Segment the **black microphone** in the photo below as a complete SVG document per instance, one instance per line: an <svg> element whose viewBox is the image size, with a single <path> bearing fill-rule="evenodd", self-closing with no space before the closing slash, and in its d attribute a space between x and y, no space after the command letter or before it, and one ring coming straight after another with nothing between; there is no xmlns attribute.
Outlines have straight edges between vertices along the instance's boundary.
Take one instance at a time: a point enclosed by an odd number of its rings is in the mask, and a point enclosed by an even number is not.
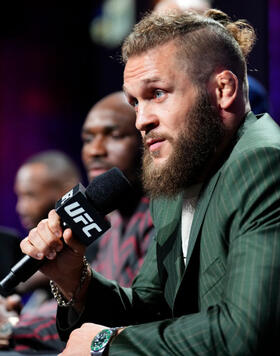
<svg viewBox="0 0 280 356"><path fill-rule="evenodd" d="M63 228L69 227L73 232L80 242L87 246L94 241L110 228L110 224L103 216L118 208L124 204L126 197L132 194L132 187L129 182L123 174L118 168L115 167L95 178L86 188L80 183L63 196L56 204L55 208L62 221ZM38 270L47 259L37 260L26 254L18 263L14 265L7 276L0 281L0 285L3 289L10 290L17 286L20 282L24 282Z"/></svg>

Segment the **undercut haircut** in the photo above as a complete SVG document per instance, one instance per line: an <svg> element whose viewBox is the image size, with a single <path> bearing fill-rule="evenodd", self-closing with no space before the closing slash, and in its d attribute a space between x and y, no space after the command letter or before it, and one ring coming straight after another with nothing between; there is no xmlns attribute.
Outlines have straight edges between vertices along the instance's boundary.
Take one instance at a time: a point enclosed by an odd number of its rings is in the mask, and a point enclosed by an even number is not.
<svg viewBox="0 0 280 356"><path fill-rule="evenodd" d="M246 79L247 69L246 62L246 58L250 52L255 42L255 33L253 28L244 20L240 20L233 22L226 14L219 10L211 9L203 15L188 11L184 12L170 12L162 14L149 13L145 15L141 21L135 25L133 30L123 43L122 50L122 56L124 64L130 57L140 55L149 50L173 41L177 48L177 54L178 62L187 73L194 84L200 85L207 83L212 73L217 69L226 69L231 71L235 74L242 85Z"/></svg>

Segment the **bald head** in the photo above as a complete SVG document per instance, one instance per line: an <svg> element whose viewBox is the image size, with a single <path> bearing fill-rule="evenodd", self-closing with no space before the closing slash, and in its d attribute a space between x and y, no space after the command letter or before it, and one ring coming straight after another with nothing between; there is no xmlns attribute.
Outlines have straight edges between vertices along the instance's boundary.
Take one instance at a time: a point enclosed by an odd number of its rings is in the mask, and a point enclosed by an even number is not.
<svg viewBox="0 0 280 356"><path fill-rule="evenodd" d="M123 92L119 91L108 95L95 104L89 112L87 117L86 120L95 112L99 110L111 112L113 115L126 117L127 119L132 121L134 124L135 120L135 112L133 108L129 105L125 96Z"/></svg>
<svg viewBox="0 0 280 356"><path fill-rule="evenodd" d="M134 109L128 104L123 92L115 92L105 97L93 106L87 116L82 129L82 138L83 142L82 155L82 159L87 172L89 181L111 168L115 166L119 168L130 180L135 181L138 176L140 164L141 149L141 140L140 135L135 126L135 122L136 118Z"/></svg>
<svg viewBox="0 0 280 356"><path fill-rule="evenodd" d="M46 151L33 156L24 163L18 170L15 181L15 192L17 196L17 202L16 209L20 217L22 225L28 230L36 226L40 220L46 217L48 213L55 205L56 201L75 185L79 182L80 178L79 171L72 160L62 152L58 151Z"/></svg>
<svg viewBox="0 0 280 356"><path fill-rule="evenodd" d="M162 0L157 3L157 4L154 9L154 11L158 13L162 13L168 11L190 11L188 10L195 11L201 13L202 13L210 9L211 5L211 1L207 0Z"/></svg>

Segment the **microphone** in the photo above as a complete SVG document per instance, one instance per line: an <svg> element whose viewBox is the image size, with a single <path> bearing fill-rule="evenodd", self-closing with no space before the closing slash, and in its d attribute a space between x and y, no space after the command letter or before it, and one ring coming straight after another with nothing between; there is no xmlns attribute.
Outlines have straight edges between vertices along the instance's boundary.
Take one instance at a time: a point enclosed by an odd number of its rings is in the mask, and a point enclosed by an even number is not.
<svg viewBox="0 0 280 356"><path fill-rule="evenodd" d="M126 197L132 193L132 187L127 179L119 169L115 167L92 180L86 189L81 183L78 184L68 192L56 203L55 210L61 218L63 228L69 227L73 232L80 242L87 246L94 241L110 228L110 223L103 217L119 207L125 202ZM17 286L20 282L24 282L38 270L47 259L37 260L26 254L18 263L13 266L7 276L0 281L0 286L6 290L10 290Z"/></svg>

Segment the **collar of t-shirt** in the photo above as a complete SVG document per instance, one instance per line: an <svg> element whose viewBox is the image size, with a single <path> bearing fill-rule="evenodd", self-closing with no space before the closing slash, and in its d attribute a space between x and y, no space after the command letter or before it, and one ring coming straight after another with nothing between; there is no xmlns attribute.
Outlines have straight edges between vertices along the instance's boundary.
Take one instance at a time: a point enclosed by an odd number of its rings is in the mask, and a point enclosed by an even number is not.
<svg viewBox="0 0 280 356"><path fill-rule="evenodd" d="M198 198L198 197L202 184L197 184L188 188L184 193L182 209L181 224L182 247L184 262L186 265L186 260L189 241L190 232L194 214Z"/></svg>

